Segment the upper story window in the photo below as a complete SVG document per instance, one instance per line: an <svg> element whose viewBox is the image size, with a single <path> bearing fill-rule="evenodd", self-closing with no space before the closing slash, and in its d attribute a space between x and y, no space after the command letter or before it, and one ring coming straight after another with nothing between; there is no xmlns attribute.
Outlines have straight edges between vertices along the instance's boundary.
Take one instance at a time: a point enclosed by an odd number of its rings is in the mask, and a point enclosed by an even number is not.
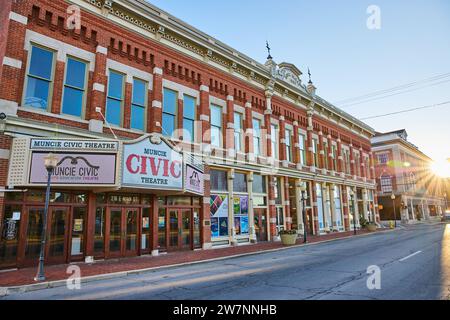
<svg viewBox="0 0 450 320"><path fill-rule="evenodd" d="M47 110L50 103L50 90L52 86L53 78L54 52L33 45L31 51L31 56L27 76L26 92L25 93L24 105L41 109Z"/></svg>
<svg viewBox="0 0 450 320"><path fill-rule="evenodd" d="M334 145L332 145L332 150L331 154L332 158L332 170L338 171L337 170L338 166L337 165L337 147Z"/></svg>
<svg viewBox="0 0 450 320"><path fill-rule="evenodd" d="M145 131L146 116L147 86L146 82L135 78L133 81L132 99L131 110L130 128L138 130Z"/></svg>
<svg viewBox="0 0 450 320"><path fill-rule="evenodd" d="M246 174L242 173L237 173L236 171L233 181L233 191L236 192L247 192L247 178Z"/></svg>
<svg viewBox="0 0 450 320"><path fill-rule="evenodd" d="M175 91L166 88L165 87L163 91L162 126L162 134L173 138L175 132L177 120L177 109L178 93Z"/></svg>
<svg viewBox="0 0 450 320"><path fill-rule="evenodd" d="M357 176L361 176L361 163L360 156L359 152L357 152L354 154L355 160L356 174Z"/></svg>
<svg viewBox="0 0 450 320"><path fill-rule="evenodd" d="M78 117L82 117L84 112L85 97L86 87L86 70L87 64L79 60L72 58L68 58L66 66L66 71L64 87L62 109L62 113Z"/></svg>
<svg viewBox="0 0 450 320"><path fill-rule="evenodd" d="M286 156L286 160L290 162L292 162L292 136L291 130L287 129L285 131L285 140Z"/></svg>
<svg viewBox="0 0 450 320"><path fill-rule="evenodd" d="M195 132L194 127L195 129L196 105L196 99L188 95L184 95L183 98L183 140L185 141L194 142L195 138Z"/></svg>
<svg viewBox="0 0 450 320"><path fill-rule="evenodd" d="M227 171L217 170L212 170L210 171L211 185L211 190L218 191L226 191L228 190L227 177Z"/></svg>
<svg viewBox="0 0 450 320"><path fill-rule="evenodd" d="M303 134L299 134L299 141L300 157L300 162L302 165L306 165L306 158L305 141L305 137Z"/></svg>
<svg viewBox="0 0 450 320"><path fill-rule="evenodd" d="M365 165L366 177L369 178L370 178L371 174L370 161L369 157L365 157Z"/></svg>
<svg viewBox="0 0 450 320"><path fill-rule="evenodd" d="M278 126L275 124L271 124L271 136L270 134L271 142L272 155L275 159L279 159L278 139Z"/></svg>
<svg viewBox="0 0 450 320"><path fill-rule="evenodd" d="M380 178L380 182L381 192L386 193L391 193L393 189L392 188L392 180L390 176L388 175L382 175Z"/></svg>
<svg viewBox="0 0 450 320"><path fill-rule="evenodd" d="M324 166L327 170L328 168L328 153L329 155L328 148L328 144L325 140L323 143L324 161Z"/></svg>
<svg viewBox="0 0 450 320"><path fill-rule="evenodd" d="M387 153L380 153L382 154L377 154L377 156L378 164L382 165L387 163L389 157Z"/></svg>
<svg viewBox="0 0 450 320"><path fill-rule="evenodd" d="M211 116L211 120L210 118L211 126L211 145L215 147L220 148L222 145L222 108L216 105L212 105L210 106Z"/></svg>
<svg viewBox="0 0 450 320"><path fill-rule="evenodd" d="M124 100L124 75L120 73L110 70L109 74L108 83L108 92L106 110L106 119L108 123L120 126L122 125L122 112Z"/></svg>
<svg viewBox="0 0 450 320"><path fill-rule="evenodd" d="M243 117L241 113L234 112L234 143L235 151L243 151L243 133L242 135L243 129Z"/></svg>
<svg viewBox="0 0 450 320"><path fill-rule="evenodd" d="M349 150L343 149L342 152L343 152L344 164L345 173L348 174L352 173L351 172L350 165L350 155Z"/></svg>
<svg viewBox="0 0 450 320"><path fill-rule="evenodd" d="M318 167L319 160L318 155L318 151L317 153L318 147L318 143L317 139L313 138L312 140L312 144L313 160L313 165L316 167Z"/></svg>
<svg viewBox="0 0 450 320"><path fill-rule="evenodd" d="M257 156L261 155L261 123L259 119L254 118L252 122L253 126L253 138L254 154Z"/></svg>

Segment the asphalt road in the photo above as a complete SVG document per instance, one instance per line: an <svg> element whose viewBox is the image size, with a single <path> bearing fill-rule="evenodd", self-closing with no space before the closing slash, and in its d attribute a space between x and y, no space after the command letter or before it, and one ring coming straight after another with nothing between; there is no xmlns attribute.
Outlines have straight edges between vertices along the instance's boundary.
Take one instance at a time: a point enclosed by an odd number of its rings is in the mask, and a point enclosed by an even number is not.
<svg viewBox="0 0 450 320"><path fill-rule="evenodd" d="M424 224L406 227L406 229L296 248L280 251L156 271L120 278L90 282L82 285L80 290L70 290L65 287L54 288L6 296L2 299L155 299L222 300L261 299L266 300L289 299L428 299L450 299L450 224ZM369 266L378 266L380 271L380 282L374 281L374 275L366 273ZM375 286L380 283L380 289L368 289L367 282L370 276L369 283Z"/></svg>

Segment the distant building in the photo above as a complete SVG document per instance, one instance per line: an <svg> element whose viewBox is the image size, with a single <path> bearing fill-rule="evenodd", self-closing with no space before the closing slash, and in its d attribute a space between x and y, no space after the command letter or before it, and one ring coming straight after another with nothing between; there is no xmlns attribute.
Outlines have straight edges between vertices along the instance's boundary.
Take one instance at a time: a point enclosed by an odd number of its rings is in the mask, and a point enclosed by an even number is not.
<svg viewBox="0 0 450 320"><path fill-rule="evenodd" d="M445 202L444 191L442 187L442 179L436 176L430 171L429 166L432 160L418 149L418 147L414 145L407 140L407 133L405 129L384 133L377 133L371 140L373 153L375 164L375 172L377 184L377 190L381 220L394 220L394 215L392 195L395 194L395 207L396 219L408 223L415 222L421 220L439 219L445 210Z"/></svg>

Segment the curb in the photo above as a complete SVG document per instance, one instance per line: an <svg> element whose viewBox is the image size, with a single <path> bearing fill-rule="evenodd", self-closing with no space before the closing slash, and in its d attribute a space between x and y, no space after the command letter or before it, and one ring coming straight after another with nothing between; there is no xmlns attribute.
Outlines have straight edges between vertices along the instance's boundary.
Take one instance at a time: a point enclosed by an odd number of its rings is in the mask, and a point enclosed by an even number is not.
<svg viewBox="0 0 450 320"><path fill-rule="evenodd" d="M368 233L356 235L352 235L339 238L324 240L311 243L299 244L277 248L238 254L189 262L178 263L176 264L152 267L148 268L110 273L88 276L80 278L80 283L86 283L103 280L112 279L145 273L165 269L170 269L189 265L193 265L224 260L273 252L283 250L287 250L296 248L309 246L358 237L368 236L383 233L397 231L394 229L376 231L375 233ZM66 285L67 281L68 280L64 279L60 280L49 281L41 283L7 287L0 287L0 297L8 296L13 293L22 293L29 292L51 288L61 287Z"/></svg>

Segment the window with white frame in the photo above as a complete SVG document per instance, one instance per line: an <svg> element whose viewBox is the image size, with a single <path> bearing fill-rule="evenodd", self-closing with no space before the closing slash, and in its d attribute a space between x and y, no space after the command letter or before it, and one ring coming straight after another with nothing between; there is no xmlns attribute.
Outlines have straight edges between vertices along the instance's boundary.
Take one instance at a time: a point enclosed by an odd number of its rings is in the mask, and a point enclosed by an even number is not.
<svg viewBox="0 0 450 320"><path fill-rule="evenodd" d="M389 158L388 153L379 153L381 154L377 154L377 156L378 164L382 165L387 163Z"/></svg>
<svg viewBox="0 0 450 320"><path fill-rule="evenodd" d="M54 52L35 45L32 45L27 77L26 89L25 92L24 105L41 109L46 110L49 108L50 102L50 91L52 87L53 81Z"/></svg>
<svg viewBox="0 0 450 320"><path fill-rule="evenodd" d="M317 139L313 138L312 141L312 145L313 161L313 165L316 167L318 167L319 163L318 150L318 143Z"/></svg>
<svg viewBox="0 0 450 320"><path fill-rule="evenodd" d="M124 74L112 70L111 69L109 73L108 84L108 89L106 109L106 119L108 123L120 126L122 125L122 112L124 100Z"/></svg>
<svg viewBox="0 0 450 320"><path fill-rule="evenodd" d="M241 113L235 112L234 115L234 144L235 150L236 152L240 152L244 151L243 148L243 116Z"/></svg>
<svg viewBox="0 0 450 320"><path fill-rule="evenodd" d="M329 164L328 157L328 153L329 155L328 148L328 143L327 141L323 141L323 145L324 161L324 166L327 170L328 168L328 162Z"/></svg>
<svg viewBox="0 0 450 320"><path fill-rule="evenodd" d="M271 142L272 155L275 159L279 159L278 137L278 126L275 124L271 124L271 136L270 134Z"/></svg>
<svg viewBox="0 0 450 320"><path fill-rule="evenodd" d="M185 141L194 142L195 138L195 128L196 106L196 100L194 97L184 94L183 97L183 140Z"/></svg>
<svg viewBox="0 0 450 320"><path fill-rule="evenodd" d="M214 147L220 148L222 145L222 108L219 106L211 104L210 109L211 117L210 121L211 127L211 145Z"/></svg>
<svg viewBox="0 0 450 320"><path fill-rule="evenodd" d="M130 124L130 128L142 131L145 131L146 116L147 94L147 84L145 81L135 78L133 80L132 96L131 111Z"/></svg>
<svg viewBox="0 0 450 320"><path fill-rule="evenodd" d="M165 88L163 90L163 95L162 118L162 134L169 137L174 137L175 130L177 126L177 118L178 92Z"/></svg>
<svg viewBox="0 0 450 320"><path fill-rule="evenodd" d="M305 135L301 134L299 134L298 143L299 143L300 155L300 162L302 165L306 165L306 158L305 141Z"/></svg>
<svg viewBox="0 0 450 320"><path fill-rule="evenodd" d="M252 122L253 128L253 142L254 152L255 156L260 156L261 154L261 122L259 119L253 118Z"/></svg>
<svg viewBox="0 0 450 320"><path fill-rule="evenodd" d="M344 149L342 150L343 152L344 163L345 173L350 175L351 171L350 167L351 163L349 150Z"/></svg>
<svg viewBox="0 0 450 320"><path fill-rule="evenodd" d="M292 131L289 129L285 129L285 142L286 156L286 160L290 162L294 161L293 160L292 153Z"/></svg>
<svg viewBox="0 0 450 320"><path fill-rule="evenodd" d="M361 176L361 165L360 154L359 152L355 152L354 155L356 171L356 175L359 176Z"/></svg>
<svg viewBox="0 0 450 320"><path fill-rule="evenodd" d="M331 154L332 160L332 170L336 171L338 170L337 161L337 149L336 145L332 145L332 150Z"/></svg>
<svg viewBox="0 0 450 320"><path fill-rule="evenodd" d="M382 175L380 178L380 182L381 192L384 193L391 193L393 189L392 188L392 180L391 176L387 175Z"/></svg>
<svg viewBox="0 0 450 320"><path fill-rule="evenodd" d="M66 65L66 70L63 93L62 108L61 113L78 117L82 117L85 103L85 96L87 79L87 63L77 59L70 57L68 57Z"/></svg>

